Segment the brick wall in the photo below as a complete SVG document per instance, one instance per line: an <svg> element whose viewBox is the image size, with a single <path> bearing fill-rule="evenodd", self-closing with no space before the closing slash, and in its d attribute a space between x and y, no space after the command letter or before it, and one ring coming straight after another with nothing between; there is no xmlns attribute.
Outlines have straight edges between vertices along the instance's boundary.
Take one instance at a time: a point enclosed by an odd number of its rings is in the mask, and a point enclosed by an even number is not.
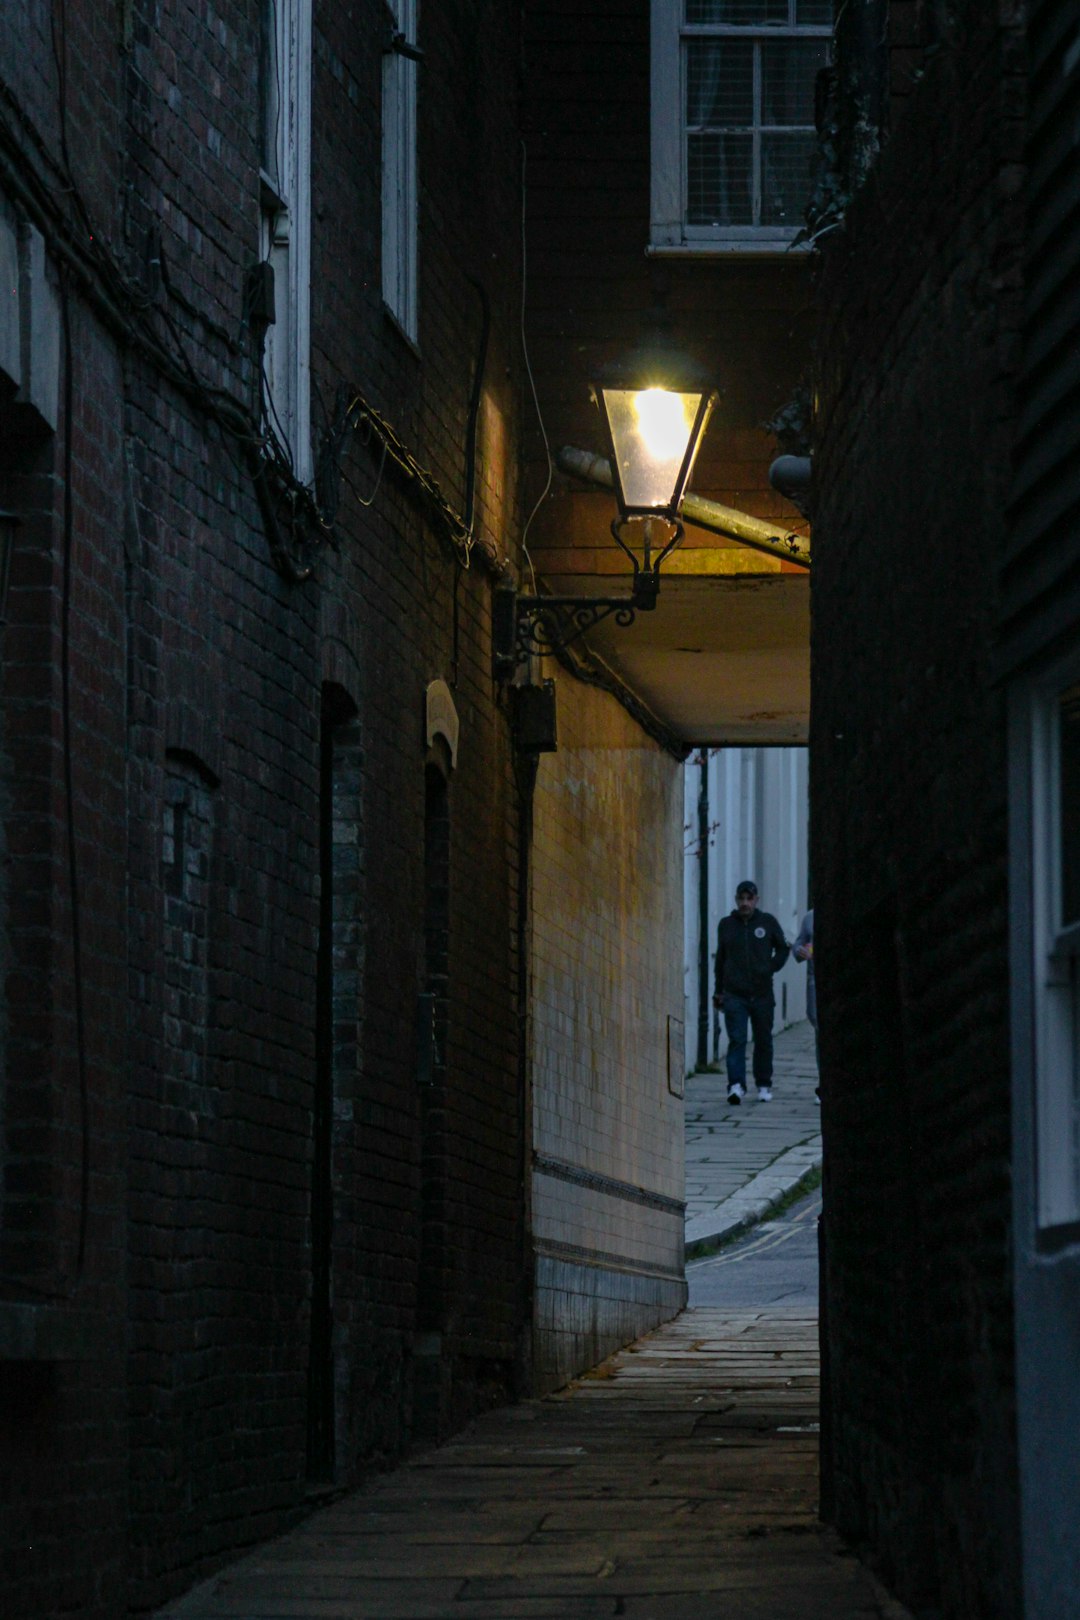
<svg viewBox="0 0 1080 1620"><path fill-rule="evenodd" d="M554 1387L683 1307L682 975L681 854L682 782L679 764L644 735L613 698L565 678L558 680L560 750L541 758L535 795L530 908L531 1071L533 1128L532 1229L536 1253L535 1376L539 1388Z"/></svg>
<svg viewBox="0 0 1080 1620"><path fill-rule="evenodd" d="M4 179L0 179L0 238L5 239L4 332L0 379L0 505L19 517L0 656L1 758L5 823L3 984L6 1018L0 1046L0 1444L6 1461L0 1496L0 1551L4 1610L27 1615L71 1609L103 1620L123 1604L126 1435L122 1368L123 1332L124 733L123 592L112 589L123 568L123 528L116 499L121 463L121 364L114 343L83 307L74 277L62 281L41 226L17 206L7 181L13 146L5 141ZM92 13L56 19L56 40L41 9L17 4L4 15L5 130L55 186L62 182L31 136L78 154L89 202L109 220L119 158L94 122L115 109L120 65L102 46L108 25ZM60 75L68 90L61 120Z"/></svg>
<svg viewBox="0 0 1080 1620"><path fill-rule="evenodd" d="M275 567L245 455L186 376L188 364L229 405L255 401L255 349L244 316L244 274L258 253L257 8L244 4L104 8L68 0L66 107L72 165L96 232L141 295L82 283L72 295L71 741L85 1005L84 1069L75 1019L59 645L64 614L65 421L0 466L0 503L25 509L4 650L9 855L5 1127L6 1197L29 1215L3 1223L4 1265L52 1290L70 1281L78 1252L84 1094L90 1165L85 1269L61 1326L26 1328L26 1288L0 1303L0 1394L7 1476L1 1606L30 1620L68 1608L96 1618L149 1607L303 1510L308 1484L344 1484L519 1387L527 1332L516 925L519 806L507 714L491 673L489 551L510 549L516 520L518 201L515 15L477 3L424 17L420 142L420 343L410 346L380 307L379 90L385 9L371 0L350 14L316 3L313 54L313 417L317 434L332 423L342 390L363 388L459 512L467 500L466 430L487 294L492 320L478 421L473 567L457 566L411 485L360 431L344 438L334 548L323 546L310 581L290 583ZM424 1140L417 1080L416 998L424 983L425 690L436 677L450 684L462 731L448 790L448 997L437 1167L443 1190L435 1393L414 1378L423 1233ZM35 8L15 7L17 94L24 167L61 143L55 65ZM109 293L136 326L121 361ZM336 753L328 787L321 742L331 710ZM330 918L319 907L324 875L335 885Z"/></svg>
<svg viewBox="0 0 1080 1620"><path fill-rule="evenodd" d="M1020 214L1017 195L1023 106L1017 25L1008 8L966 6L920 60L883 152L826 251L822 278L813 600L812 843L823 1070L832 1428L823 1457L840 1530L870 1545L902 1599L948 1616L1017 1614L1016 1479L1009 1237L1009 1139L1003 704L992 678L992 632L1014 411Z"/></svg>
<svg viewBox="0 0 1080 1620"><path fill-rule="evenodd" d="M108 590L122 551L107 490L118 469L117 358L72 307L73 361L86 407L78 424L62 412L59 439L16 403L5 413L3 503L21 516L3 645L4 771L7 858L2 1211L0 1215L0 1435L12 1488L0 1516L13 1613L82 1603L86 1615L106 1615L123 1577L124 1443L121 1362L123 1297L122 1198L123 917L115 902L123 893L123 605Z"/></svg>
<svg viewBox="0 0 1080 1620"><path fill-rule="evenodd" d="M250 1542L296 1511L305 1478L317 909L320 682L317 591L292 587L273 569L251 483L233 442L209 428L204 412L139 366L129 382L127 406L134 534L127 589L132 655L129 660L130 1130L129 1258L130 1572L132 1606L150 1608L239 1543ZM249 406L254 398L253 351L243 319L243 271L258 254L258 131L248 92L258 45L258 12L232 5L210 14L179 4L154 17L136 7L127 62L129 252L161 253L165 308L200 375ZM203 870L173 875L178 808L191 864ZM194 1088L185 1071L202 1048L204 1080ZM203 954L203 995L189 983Z"/></svg>

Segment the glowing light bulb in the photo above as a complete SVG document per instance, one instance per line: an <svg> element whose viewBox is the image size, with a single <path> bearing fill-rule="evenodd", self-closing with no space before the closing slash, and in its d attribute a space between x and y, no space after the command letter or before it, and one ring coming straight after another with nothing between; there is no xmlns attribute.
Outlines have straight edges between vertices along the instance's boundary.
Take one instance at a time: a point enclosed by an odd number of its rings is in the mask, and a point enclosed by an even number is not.
<svg viewBox="0 0 1080 1620"><path fill-rule="evenodd" d="M640 426L641 435L649 454L658 460L680 460L686 448L691 426L687 419L684 396L658 388L650 388L636 394L634 402Z"/></svg>

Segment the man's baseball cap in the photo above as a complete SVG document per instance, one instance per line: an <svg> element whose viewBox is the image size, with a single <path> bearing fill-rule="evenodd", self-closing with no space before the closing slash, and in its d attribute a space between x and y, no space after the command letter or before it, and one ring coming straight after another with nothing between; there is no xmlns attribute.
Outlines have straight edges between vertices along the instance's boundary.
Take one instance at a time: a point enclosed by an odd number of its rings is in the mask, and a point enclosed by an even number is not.
<svg viewBox="0 0 1080 1620"><path fill-rule="evenodd" d="M758 895L758 889L756 884L751 880L743 880L738 885L736 891L736 895L747 894L754 896Z"/></svg>

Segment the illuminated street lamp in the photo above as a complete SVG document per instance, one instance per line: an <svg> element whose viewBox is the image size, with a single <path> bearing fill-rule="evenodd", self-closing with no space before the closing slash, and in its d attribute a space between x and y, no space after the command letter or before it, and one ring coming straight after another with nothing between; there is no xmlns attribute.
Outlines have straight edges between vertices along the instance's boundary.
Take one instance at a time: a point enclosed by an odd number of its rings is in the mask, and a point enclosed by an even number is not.
<svg viewBox="0 0 1080 1620"><path fill-rule="evenodd" d="M634 571L632 595L636 608L654 608L659 590L659 565L683 536L679 510L716 396L704 374L683 358L657 347L640 351L604 369L593 391L606 431L620 517L612 523L613 536L631 560ZM641 561L627 538L639 530L641 542ZM656 524L668 525L669 534L661 528L658 547Z"/></svg>
<svg viewBox="0 0 1080 1620"><path fill-rule="evenodd" d="M638 352L625 362L605 368L592 393L601 409L607 434L621 519L658 517L677 524L678 512L716 396L704 375L684 360L655 349Z"/></svg>
<svg viewBox="0 0 1080 1620"><path fill-rule="evenodd" d="M655 609L659 590L659 567L684 534L678 511L717 395L702 373L678 356L658 347L638 352L604 369L591 391L604 420L619 515L611 524L612 535L631 562L633 573L629 597L605 598L520 596L509 586L496 592L494 633L496 665L506 675L532 653L563 653L568 645L609 615L623 627L633 624L637 612Z"/></svg>

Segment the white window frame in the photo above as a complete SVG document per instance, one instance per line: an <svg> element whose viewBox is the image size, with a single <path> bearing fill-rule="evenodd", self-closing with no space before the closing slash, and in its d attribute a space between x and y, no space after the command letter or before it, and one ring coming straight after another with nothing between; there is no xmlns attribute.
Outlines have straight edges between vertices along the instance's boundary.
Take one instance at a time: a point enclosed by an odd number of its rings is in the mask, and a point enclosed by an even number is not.
<svg viewBox="0 0 1080 1620"><path fill-rule="evenodd" d="M792 26L684 25L684 0L651 0L651 193L650 254L682 256L726 253L768 255L807 250L808 244L792 247L800 226L735 226L691 225L687 223L687 144L684 127L686 96L684 41L697 38L833 38L829 26Z"/></svg>
<svg viewBox="0 0 1080 1620"><path fill-rule="evenodd" d="M1080 1222L1080 921L1063 926L1059 723L1061 694L1080 680L1080 656L1074 655L1054 666L1031 687L1027 718L1030 739L1032 959L1035 1063L1034 1134L1037 1227L1043 1231ZM1015 895L1013 905L1024 904L1024 895Z"/></svg>
<svg viewBox="0 0 1080 1620"><path fill-rule="evenodd" d="M417 61L388 44L384 49L382 76L382 299L393 319L414 346L418 341L418 298ZM417 46L418 0L388 0L393 30L408 46Z"/></svg>
<svg viewBox="0 0 1080 1620"><path fill-rule="evenodd" d="M274 272L275 319L266 332L263 359L271 428L300 482L309 482L313 475L310 421L311 109L312 0L264 0L276 56L268 92L270 131L263 134L265 166L261 170L261 211L260 252Z"/></svg>

